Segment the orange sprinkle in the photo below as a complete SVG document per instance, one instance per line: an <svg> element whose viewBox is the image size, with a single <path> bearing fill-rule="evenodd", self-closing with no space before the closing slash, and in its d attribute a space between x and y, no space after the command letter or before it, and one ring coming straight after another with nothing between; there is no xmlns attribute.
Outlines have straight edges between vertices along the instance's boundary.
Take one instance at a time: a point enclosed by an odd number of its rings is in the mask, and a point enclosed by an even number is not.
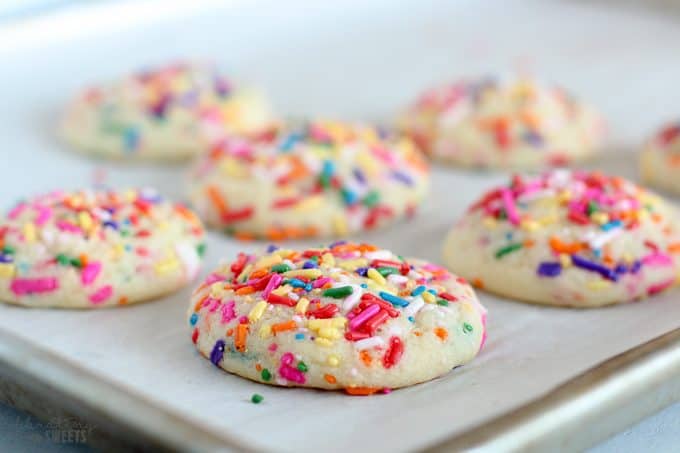
<svg viewBox="0 0 680 453"><path fill-rule="evenodd" d="M250 294L255 292L254 288L249 286L248 286L237 289L235 292L235 294L240 295L245 295Z"/></svg>
<svg viewBox="0 0 680 453"><path fill-rule="evenodd" d="M200 299L198 301L195 305L194 308L194 312L198 312L207 298L210 296L206 294L205 296L204 296Z"/></svg>
<svg viewBox="0 0 680 453"><path fill-rule="evenodd" d="M573 254L578 252L583 249L583 245L578 242L567 243L563 242L555 236L550 236L549 243L551 247L556 253L560 253Z"/></svg>
<svg viewBox="0 0 680 453"><path fill-rule="evenodd" d="M362 387L348 387L344 389L346 393L350 395L361 396L366 396L371 395L381 390L380 388Z"/></svg>
<svg viewBox="0 0 680 453"><path fill-rule="evenodd" d="M226 333L226 335L230 337L231 336L233 335L233 329L228 329Z"/></svg>
<svg viewBox="0 0 680 453"><path fill-rule="evenodd" d="M275 227L272 226L266 229L265 235L268 240L277 241L284 240L286 239L285 234L283 231Z"/></svg>
<svg viewBox="0 0 680 453"><path fill-rule="evenodd" d="M531 239L528 239L523 242L523 246L526 248L530 248L534 246L535 245L535 241Z"/></svg>
<svg viewBox="0 0 680 453"><path fill-rule="evenodd" d="M256 239L256 237L253 233L242 231L237 231L233 233L234 238L235 238L242 241L252 241Z"/></svg>
<svg viewBox="0 0 680 453"><path fill-rule="evenodd" d="M373 245L363 243L358 246L359 251L364 252L369 252L376 251L377 249L377 247Z"/></svg>
<svg viewBox="0 0 680 453"><path fill-rule="evenodd" d="M415 336L420 337L422 334L422 332L415 330L417 331L413 331L413 333Z"/></svg>
<svg viewBox="0 0 680 453"><path fill-rule="evenodd" d="M220 193L219 189L213 185L209 185L206 190L208 196L213 204L217 210L219 215L222 216L228 212L228 208L227 204L225 200Z"/></svg>
<svg viewBox="0 0 680 453"><path fill-rule="evenodd" d="M128 302L128 298L125 296L121 296L118 302L119 305L126 305Z"/></svg>
<svg viewBox="0 0 680 453"><path fill-rule="evenodd" d="M477 277L474 277L471 282L473 286L477 288L482 289L484 288L484 283L482 279Z"/></svg>
<svg viewBox="0 0 680 453"><path fill-rule="evenodd" d="M680 251L680 242L677 242L669 244L668 249L667 247L668 252L673 253L679 253Z"/></svg>
<svg viewBox="0 0 680 453"><path fill-rule="evenodd" d="M256 371L260 372L262 369L261 363L260 365L259 363L255 365L255 367Z"/></svg>
<svg viewBox="0 0 680 453"><path fill-rule="evenodd" d="M670 154L668 157L668 161L670 165L675 166L679 166L680 164L680 156L675 154Z"/></svg>
<svg viewBox="0 0 680 453"><path fill-rule="evenodd" d="M234 343L236 348L239 352L244 353L246 349L246 340L248 333L248 324L238 324L235 338Z"/></svg>
<svg viewBox="0 0 680 453"><path fill-rule="evenodd" d="M87 265L89 261L87 255L83 254L80 254L79 257L80 262L82 267L88 266Z"/></svg>
<svg viewBox="0 0 680 453"><path fill-rule="evenodd" d="M295 330L297 328L297 324L292 320L272 325L271 330L274 335L278 333L291 330Z"/></svg>
<svg viewBox="0 0 680 453"><path fill-rule="evenodd" d="M360 354L360 357L363 362L366 366L370 366L372 362L372 358L370 354L367 350L362 350Z"/></svg>
<svg viewBox="0 0 680 453"><path fill-rule="evenodd" d="M438 327L434 329L435 336L436 335L441 339L439 340L445 341L448 337L448 332L446 329L439 327Z"/></svg>
<svg viewBox="0 0 680 453"><path fill-rule="evenodd" d="M324 378L329 384L335 384L337 381L335 376L331 374L326 374L325 373Z"/></svg>
<svg viewBox="0 0 680 453"><path fill-rule="evenodd" d="M251 279L263 277L263 276L268 274L269 273L267 269L261 268L263 269L258 269L254 271L250 274L248 278Z"/></svg>

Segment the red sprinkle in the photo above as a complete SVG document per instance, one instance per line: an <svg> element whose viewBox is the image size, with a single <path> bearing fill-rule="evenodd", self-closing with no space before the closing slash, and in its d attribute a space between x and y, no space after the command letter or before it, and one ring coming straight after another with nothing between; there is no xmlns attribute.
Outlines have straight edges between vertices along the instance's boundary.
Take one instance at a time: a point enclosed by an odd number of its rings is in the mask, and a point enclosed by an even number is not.
<svg viewBox="0 0 680 453"><path fill-rule="evenodd" d="M404 351L404 347L403 343L399 337L394 336L390 338L389 346L383 357L383 366L388 369L392 367L397 364L400 360L402 356Z"/></svg>
<svg viewBox="0 0 680 453"><path fill-rule="evenodd" d="M297 306L296 305L296 301L290 298L272 293L270 293L267 298L267 301L272 304L279 305L285 305L291 307Z"/></svg>

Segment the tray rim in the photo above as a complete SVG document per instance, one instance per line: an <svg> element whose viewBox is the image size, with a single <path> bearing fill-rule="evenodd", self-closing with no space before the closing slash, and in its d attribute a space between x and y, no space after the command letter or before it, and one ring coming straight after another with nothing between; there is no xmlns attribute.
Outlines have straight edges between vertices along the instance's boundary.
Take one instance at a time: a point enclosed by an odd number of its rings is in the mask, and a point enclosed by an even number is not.
<svg viewBox="0 0 680 453"><path fill-rule="evenodd" d="M564 451L575 451L589 447L680 399L680 327L605 360L527 403L466 430L426 446L427 452L478 450L483 451L543 451L554 448ZM232 435L199 424L170 409L162 407L150 399L109 379L100 376L78 364L0 327L0 379L19 385L33 395L58 406L64 406L86 420L93 420L107 432L127 432L145 444L176 451L255 451L259 450ZM628 406L628 410L619 412L612 418L612 411ZM580 423L589 419L590 423Z"/></svg>

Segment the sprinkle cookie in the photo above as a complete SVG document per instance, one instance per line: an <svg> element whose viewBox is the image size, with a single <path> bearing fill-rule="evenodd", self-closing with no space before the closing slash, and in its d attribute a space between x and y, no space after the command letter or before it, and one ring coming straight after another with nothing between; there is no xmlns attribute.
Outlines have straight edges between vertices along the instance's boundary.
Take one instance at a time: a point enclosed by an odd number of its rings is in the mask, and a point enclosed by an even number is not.
<svg viewBox="0 0 680 453"><path fill-rule="evenodd" d="M515 176L509 185L493 189L476 202L450 232L444 248L445 260L450 269L489 291L528 302L575 307L591 307L635 300L658 293L674 285L678 271L677 259L680 248L677 212L658 196L621 178L580 171L556 170L537 177Z"/></svg>
<svg viewBox="0 0 680 453"><path fill-rule="evenodd" d="M280 130L258 140L228 139L217 145L197 162L190 175L189 198L199 214L209 225L241 238L266 238L273 241L285 239L320 236L340 236L385 225L398 218L411 215L428 191L429 171L423 158L409 139L391 135L373 127L318 121Z"/></svg>
<svg viewBox="0 0 680 453"><path fill-rule="evenodd" d="M236 87L211 67L192 64L176 64L129 76L109 86L85 90L69 106L62 121L61 132L66 141L79 150L89 154L112 159L174 161L190 158L199 153L210 141L215 129L221 134L227 133L242 134L254 133L271 125L272 119L269 105L259 93Z"/></svg>
<svg viewBox="0 0 680 453"><path fill-rule="evenodd" d="M413 137L426 152L438 160L465 167L496 168L514 168L521 169L563 165L583 160L591 155L602 139L605 126L599 115L558 88L543 86L532 80L523 78L502 81L489 78L473 81L463 81L426 91L401 117L398 122L401 129Z"/></svg>
<svg viewBox="0 0 680 453"><path fill-rule="evenodd" d="M0 222L0 301L34 307L92 308L140 302L167 294L181 288L197 275L203 250L203 229L197 217L184 206L165 201L151 189L115 192L103 191L55 192L17 203Z"/></svg>
<svg viewBox="0 0 680 453"><path fill-rule="evenodd" d="M648 141L640 156L640 166L642 179L647 183L653 186L676 194L680 194L680 121L667 125Z"/></svg>
<svg viewBox="0 0 680 453"><path fill-rule="evenodd" d="M194 293L188 315L192 339L201 354L218 367L246 378L270 385L343 389L351 394L364 395L431 380L472 359L479 351L484 341L486 311L479 303L471 287L441 267L418 260L406 260L386 250L379 250L373 245L338 242L327 247L297 251L270 247L266 254L258 255L239 254L234 261L215 270Z"/></svg>

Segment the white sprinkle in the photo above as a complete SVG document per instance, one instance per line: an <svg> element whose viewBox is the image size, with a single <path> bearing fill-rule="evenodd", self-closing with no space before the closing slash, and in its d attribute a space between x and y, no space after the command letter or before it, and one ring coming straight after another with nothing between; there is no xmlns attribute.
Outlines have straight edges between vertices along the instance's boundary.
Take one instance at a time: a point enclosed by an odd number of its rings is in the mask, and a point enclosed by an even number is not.
<svg viewBox="0 0 680 453"><path fill-rule="evenodd" d="M380 337L375 336L371 337L354 342L355 349L359 350L363 350L378 346L382 346L385 344L384 340Z"/></svg>
<svg viewBox="0 0 680 453"><path fill-rule="evenodd" d="M414 316L425 304L425 303L421 296L417 296L411 301L408 306L403 309L403 313L405 317Z"/></svg>
<svg viewBox="0 0 680 453"><path fill-rule="evenodd" d="M348 312L354 308L359 302L361 298L363 293L362 288L358 285L350 285L353 289L353 293L346 297L343 303L343 311Z"/></svg>
<svg viewBox="0 0 680 453"><path fill-rule="evenodd" d="M376 259L385 260L389 260L393 259L393 256L391 252L386 250L377 250L379 251L368 252L364 253L364 256L368 259L372 260Z"/></svg>
<svg viewBox="0 0 680 453"><path fill-rule="evenodd" d="M608 242L621 233L623 231L619 228L614 228L602 233L590 232L586 235L586 239L589 244L590 248L595 250L600 249Z"/></svg>
<svg viewBox="0 0 680 453"><path fill-rule="evenodd" d="M388 281L393 284L398 285L399 285L408 281L408 277L398 274L390 274L387 278Z"/></svg>
<svg viewBox="0 0 680 453"><path fill-rule="evenodd" d="M175 250L179 258L183 264L187 275L191 280L196 276L200 269L200 265L201 261L195 247L191 244L187 242L181 242L175 246Z"/></svg>

